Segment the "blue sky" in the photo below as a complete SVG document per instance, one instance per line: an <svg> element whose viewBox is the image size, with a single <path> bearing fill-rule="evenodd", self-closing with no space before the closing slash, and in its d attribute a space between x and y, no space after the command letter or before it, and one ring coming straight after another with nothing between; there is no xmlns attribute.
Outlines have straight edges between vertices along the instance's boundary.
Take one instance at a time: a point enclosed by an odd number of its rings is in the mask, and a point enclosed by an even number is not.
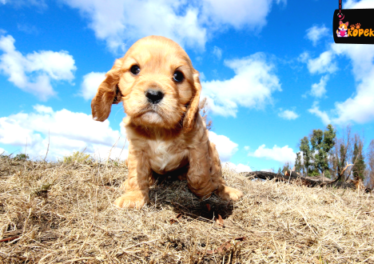
<svg viewBox="0 0 374 264"><path fill-rule="evenodd" d="M194 1L178 0L108 1L66 0L52 1L44 0L0 0L0 152L15 153L25 152L34 158L43 158L49 145L48 157L56 159L81 149L102 159L119 157L126 158L125 133L121 124L124 113L121 105L113 106L108 122L100 123L92 120L90 102L103 76L112 66L115 59L123 56L132 43L146 35L161 35L171 38L183 46L191 58L194 66L201 74L203 94L208 100L213 127L210 137L216 144L222 160L231 162L240 170L251 170L277 169L285 163L294 161L300 139L315 129L324 129L328 123L332 123L338 131L349 124L354 132L363 133L367 142L374 138L374 82L371 77L374 73L374 46L334 44L332 33L332 18L334 10L338 7L338 1L259 0L212 0ZM343 8L374 8L374 0L343 1Z"/></svg>

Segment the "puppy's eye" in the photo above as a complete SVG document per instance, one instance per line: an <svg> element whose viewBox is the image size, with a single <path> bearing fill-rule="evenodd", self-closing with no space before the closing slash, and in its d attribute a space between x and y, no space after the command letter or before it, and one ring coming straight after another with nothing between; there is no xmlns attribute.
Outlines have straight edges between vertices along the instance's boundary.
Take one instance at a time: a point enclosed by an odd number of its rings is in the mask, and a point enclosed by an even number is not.
<svg viewBox="0 0 374 264"><path fill-rule="evenodd" d="M134 65L132 66L131 66L130 70L132 74L137 75L138 75L140 71L140 67L138 65Z"/></svg>
<svg viewBox="0 0 374 264"><path fill-rule="evenodd" d="M175 71L174 76L173 74L173 79L174 81L179 83L183 81L184 80L184 76L182 72L180 71Z"/></svg>

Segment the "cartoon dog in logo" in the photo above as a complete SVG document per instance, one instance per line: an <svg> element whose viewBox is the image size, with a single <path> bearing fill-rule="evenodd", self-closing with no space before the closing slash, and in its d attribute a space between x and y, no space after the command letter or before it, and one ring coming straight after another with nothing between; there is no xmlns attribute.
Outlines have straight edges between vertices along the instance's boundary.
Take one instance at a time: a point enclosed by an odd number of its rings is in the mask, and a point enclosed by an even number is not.
<svg viewBox="0 0 374 264"><path fill-rule="evenodd" d="M344 23L341 21L339 21L339 27L336 32L337 33L337 37L348 37L348 28L349 22Z"/></svg>

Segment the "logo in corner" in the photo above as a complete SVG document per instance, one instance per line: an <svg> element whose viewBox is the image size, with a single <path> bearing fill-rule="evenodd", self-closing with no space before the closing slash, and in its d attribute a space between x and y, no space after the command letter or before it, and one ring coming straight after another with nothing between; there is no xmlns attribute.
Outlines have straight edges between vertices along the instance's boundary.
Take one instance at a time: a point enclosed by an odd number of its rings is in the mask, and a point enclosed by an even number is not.
<svg viewBox="0 0 374 264"><path fill-rule="evenodd" d="M343 10L337 9L334 11L332 27L330 32L331 32L335 43L340 44L374 44L374 8L370 9L345 9Z"/></svg>

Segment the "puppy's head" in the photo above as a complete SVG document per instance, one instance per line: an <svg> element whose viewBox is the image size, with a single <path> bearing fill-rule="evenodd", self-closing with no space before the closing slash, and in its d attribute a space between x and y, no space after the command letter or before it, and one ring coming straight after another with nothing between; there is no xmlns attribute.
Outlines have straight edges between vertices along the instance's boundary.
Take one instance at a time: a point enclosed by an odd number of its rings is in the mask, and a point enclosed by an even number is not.
<svg viewBox="0 0 374 264"><path fill-rule="evenodd" d="M198 72L194 69L190 60L186 53L178 44L167 38L156 36L151 36L139 40L129 49L123 58L116 60L114 65L110 71L106 74L106 78L100 85L96 95L91 104L93 117L99 121L103 121L108 118L113 103L123 102L124 108L126 113L134 124L146 127L153 127L169 129L178 127L183 125L183 129L187 132L192 129L194 120L198 110L201 87L199 80Z"/></svg>

